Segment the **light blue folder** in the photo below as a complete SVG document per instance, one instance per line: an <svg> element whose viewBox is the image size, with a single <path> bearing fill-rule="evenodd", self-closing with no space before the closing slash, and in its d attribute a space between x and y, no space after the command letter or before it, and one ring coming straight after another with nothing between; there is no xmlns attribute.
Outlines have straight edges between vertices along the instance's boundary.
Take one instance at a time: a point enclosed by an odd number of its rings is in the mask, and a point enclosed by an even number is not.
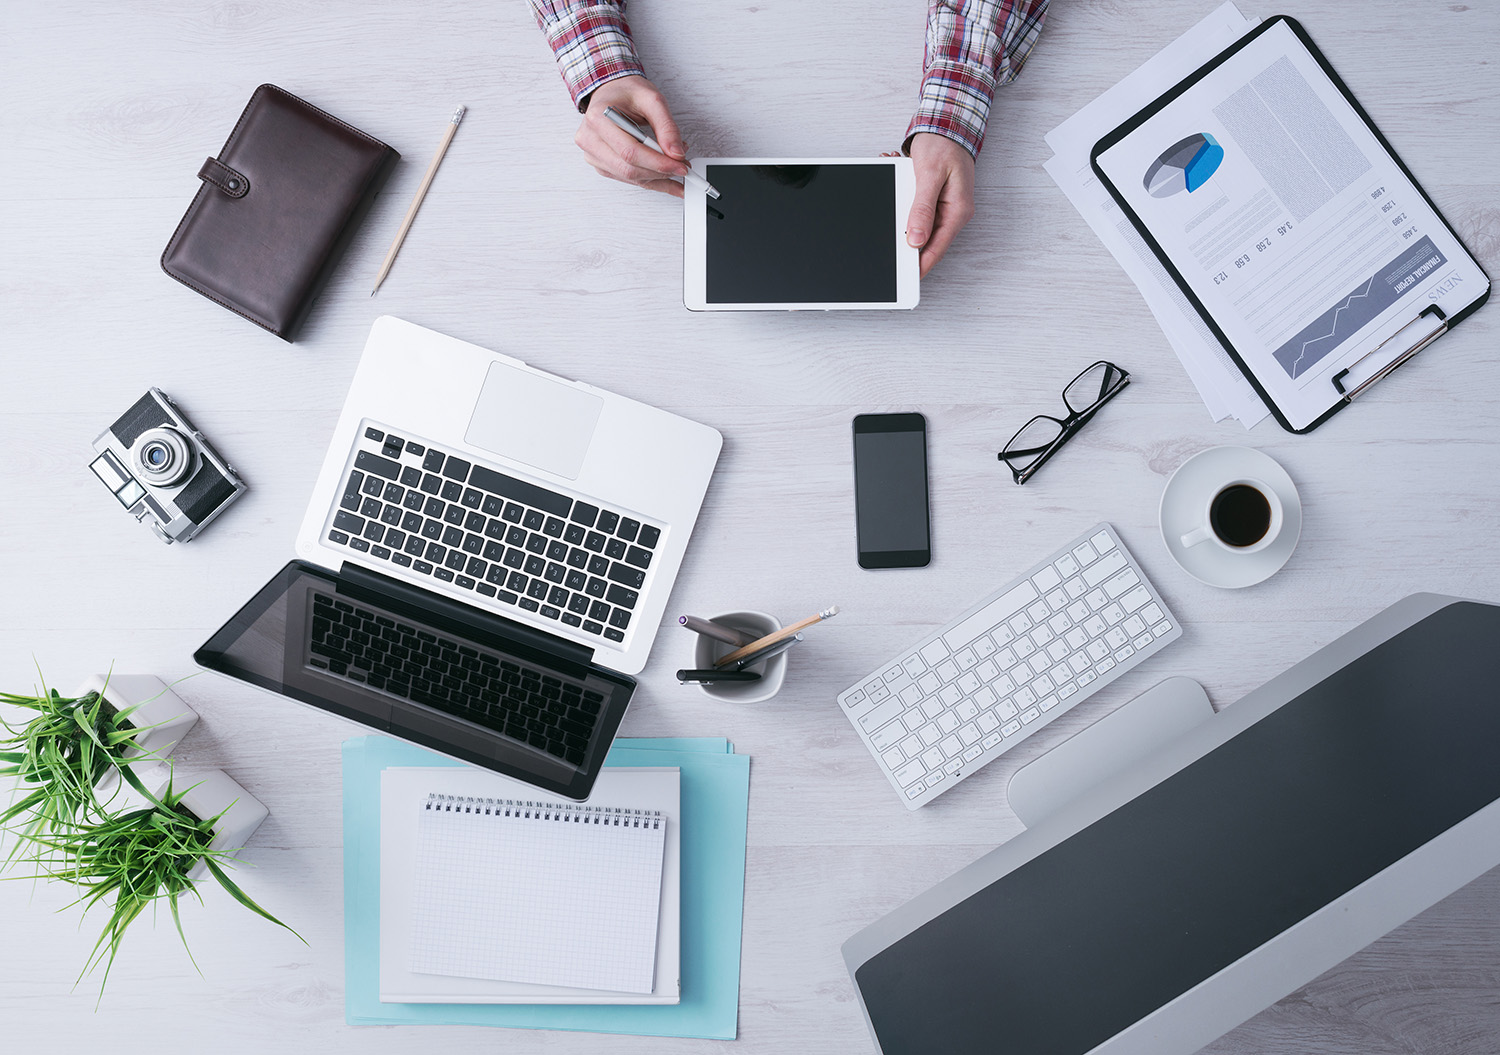
<svg viewBox="0 0 1500 1055"><path fill-rule="evenodd" d="M750 758L733 754L727 740L703 738L617 739L604 764L611 766L675 766L681 769L682 832L681 1001L678 1005L462 1005L381 1003L378 992L380 771L391 766L442 766L463 764L405 742L379 735L347 740L343 747L343 787L346 965L346 1019L351 1025L400 1024L465 1024L727 1039L736 1037Z"/></svg>

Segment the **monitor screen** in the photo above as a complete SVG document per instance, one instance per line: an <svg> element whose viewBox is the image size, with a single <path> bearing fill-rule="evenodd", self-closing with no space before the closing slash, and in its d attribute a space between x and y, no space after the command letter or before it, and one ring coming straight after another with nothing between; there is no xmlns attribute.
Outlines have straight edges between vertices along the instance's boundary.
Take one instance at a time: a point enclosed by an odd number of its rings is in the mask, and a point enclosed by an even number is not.
<svg viewBox="0 0 1500 1055"><path fill-rule="evenodd" d="M1500 682L1500 607L1463 602L1450 605L1385 641L1135 798L1010 871L880 951L855 970L861 996L885 1055L949 1052L1084 1054L1206 980L1500 798L1500 768L1494 760L1500 725L1494 690Z"/></svg>

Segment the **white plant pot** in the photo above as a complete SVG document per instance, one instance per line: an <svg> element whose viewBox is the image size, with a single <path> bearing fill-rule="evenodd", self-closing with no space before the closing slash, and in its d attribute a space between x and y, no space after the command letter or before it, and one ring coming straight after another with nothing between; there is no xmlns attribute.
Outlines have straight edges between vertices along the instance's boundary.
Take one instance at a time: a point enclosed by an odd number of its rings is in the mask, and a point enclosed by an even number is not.
<svg viewBox="0 0 1500 1055"><path fill-rule="evenodd" d="M75 695L81 697L90 692L102 692L105 699L118 713L135 707L125 720L143 731L136 737L136 746L127 749L125 758L147 786L151 784L150 772L168 758L179 742L199 719L197 713L160 679L153 675L96 675L90 677ZM99 792L110 793L119 781L118 773L111 767L99 781Z"/></svg>
<svg viewBox="0 0 1500 1055"><path fill-rule="evenodd" d="M213 818L223 810L223 815L215 824L215 835L209 847L215 850L235 851L243 847L269 814L267 808L224 772L214 770L192 773L178 773L171 779L176 791L187 789L180 803L200 819ZM207 866L200 860L190 873L190 877L195 883L207 874ZM157 791L158 797L166 791L166 783L164 779Z"/></svg>

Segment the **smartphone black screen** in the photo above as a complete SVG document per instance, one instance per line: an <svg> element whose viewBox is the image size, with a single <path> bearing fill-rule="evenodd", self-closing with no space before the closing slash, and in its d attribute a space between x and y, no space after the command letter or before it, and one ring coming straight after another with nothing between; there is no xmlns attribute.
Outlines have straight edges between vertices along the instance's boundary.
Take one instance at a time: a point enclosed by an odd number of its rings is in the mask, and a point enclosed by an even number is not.
<svg viewBox="0 0 1500 1055"><path fill-rule="evenodd" d="M925 418L920 414L862 414L853 419L856 517L859 566L867 568L920 567L930 563L930 548Z"/></svg>

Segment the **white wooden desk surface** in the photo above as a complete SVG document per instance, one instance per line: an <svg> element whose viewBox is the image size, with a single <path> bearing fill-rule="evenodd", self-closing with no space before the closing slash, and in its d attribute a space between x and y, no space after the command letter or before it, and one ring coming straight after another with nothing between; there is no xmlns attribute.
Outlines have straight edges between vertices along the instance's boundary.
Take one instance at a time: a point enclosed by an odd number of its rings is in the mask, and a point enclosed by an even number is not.
<svg viewBox="0 0 1500 1055"><path fill-rule="evenodd" d="M838 946L854 931L1019 831L1004 791L1013 770L1161 678L1195 676L1220 708L1398 598L1421 589L1499 600L1500 310L1491 306L1311 437L1211 422L1139 296L1043 171L1045 133L1211 10L1211 0L1057 2L1026 73L1001 95L978 168L977 214L908 313L690 314L682 308L679 205L596 177L570 141L578 119L522 2L70 2L8 4L0 45L0 363L0 476L7 513L0 527L0 688L33 686L33 660L64 690L97 669L189 675L192 650L284 562L370 322L387 312L713 424L727 441L669 611L760 608L790 619L836 602L843 614L809 633L778 699L752 710L716 705L671 677L690 655L688 635L664 629L622 735L724 735L753 758L739 1043L742 1052L870 1052ZM193 971L166 919L132 929L97 1015L94 980L70 989L99 921L79 926L63 889L0 885L0 1013L6 1050L224 1051L699 1052L713 1042L467 1028L346 1027L343 1017L339 743L359 729L204 673L180 688L204 719L179 749L180 764L224 768L272 810L246 854L245 889L307 936L307 948L210 890L183 915L203 976ZM1187 627L1175 647L918 814L904 811L833 702L841 687L1099 519L1114 523ZM922 57L921 0L675 4L639 0L630 15L645 60L699 155L867 155L896 146L910 113ZM163 276L156 259L253 87L266 80L281 85L397 147L404 158L295 345L284 344ZM1487 269L1500 265L1500 4L1304 1L1292 6ZM1500 873L1491 873L1211 1045L1210 1052L1491 1052L1500 1048ZM1193 452L1224 442L1262 448L1289 469L1306 507L1302 540L1288 567L1260 587L1229 593L1198 584L1170 561L1155 526L1165 478ZM91 439L153 383L174 395L245 474L253 490L196 543L168 548L120 513L85 468ZM925 570L864 573L854 563L849 424L855 412L920 409L929 418L935 561ZM1054 406L1063 382L1100 355L1127 365L1137 381L1027 487L1015 488L994 453L1025 416ZM470 110L384 289L371 301L370 282L454 105Z"/></svg>

